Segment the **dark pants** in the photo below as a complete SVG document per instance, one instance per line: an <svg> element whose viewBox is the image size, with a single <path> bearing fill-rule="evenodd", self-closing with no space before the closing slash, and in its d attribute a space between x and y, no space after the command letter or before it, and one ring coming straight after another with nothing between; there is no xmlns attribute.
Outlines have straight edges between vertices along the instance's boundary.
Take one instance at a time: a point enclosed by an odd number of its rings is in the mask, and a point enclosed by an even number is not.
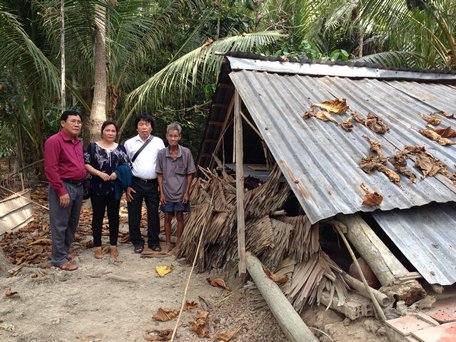
<svg viewBox="0 0 456 342"><path fill-rule="evenodd" d="M49 200L49 212L51 232L52 247L51 258L52 265L58 266L67 262L68 261L67 257L70 252L70 248L78 225L83 198L83 189L82 185L77 186L69 183L64 183L66 189L70 197L70 203L68 207L64 208L60 206L60 199L56 192L49 186L48 192Z"/></svg>
<svg viewBox="0 0 456 342"><path fill-rule="evenodd" d="M136 192L132 192L133 200L128 203L128 210L129 230L130 240L135 247L140 246L144 246L144 239L142 238L140 228L142 203L144 199L147 210L147 226L148 247L154 247L159 246L159 235L160 229L158 209L159 200L158 189L158 184L156 180L150 183L146 183L134 178L131 186Z"/></svg>
<svg viewBox="0 0 456 342"><path fill-rule="evenodd" d="M92 194L91 196L92 212L93 210L92 220L93 242L95 247L98 247L102 245L102 228L105 209L107 209L107 213L109 225L109 233L110 245L114 246L117 245L119 229L119 216L120 200L116 200L114 194L111 196L99 196Z"/></svg>

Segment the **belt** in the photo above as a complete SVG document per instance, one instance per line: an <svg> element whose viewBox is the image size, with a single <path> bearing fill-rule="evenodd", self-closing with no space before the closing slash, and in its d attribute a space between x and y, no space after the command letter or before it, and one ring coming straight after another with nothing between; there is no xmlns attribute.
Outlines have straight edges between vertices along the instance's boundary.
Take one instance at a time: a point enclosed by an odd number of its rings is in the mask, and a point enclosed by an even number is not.
<svg viewBox="0 0 456 342"><path fill-rule="evenodd" d="M157 181L157 179L156 178L152 179L144 179L139 177L133 176L133 180L135 180L139 182L146 183L153 183Z"/></svg>
<svg viewBox="0 0 456 342"><path fill-rule="evenodd" d="M63 182L71 184L77 186L81 186L83 184L83 180L76 180L64 178L62 178L62 180Z"/></svg>

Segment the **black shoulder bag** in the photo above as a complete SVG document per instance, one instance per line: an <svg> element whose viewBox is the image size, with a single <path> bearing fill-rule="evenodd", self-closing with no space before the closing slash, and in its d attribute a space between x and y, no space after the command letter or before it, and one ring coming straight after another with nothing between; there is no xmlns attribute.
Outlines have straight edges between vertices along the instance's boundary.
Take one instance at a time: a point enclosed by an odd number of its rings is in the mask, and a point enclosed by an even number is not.
<svg viewBox="0 0 456 342"><path fill-rule="evenodd" d="M84 200L90 198L91 179L93 177L87 171L87 175L83 183L83 190L84 190L83 194L83 198ZM91 163L92 164L94 156L94 152L93 151L94 147L92 143L89 143L88 147L88 151L90 155L90 159Z"/></svg>
<svg viewBox="0 0 456 342"><path fill-rule="evenodd" d="M133 156L131 162L132 163L133 163L142 150L147 146L152 139L152 136L150 136L136 152Z"/></svg>

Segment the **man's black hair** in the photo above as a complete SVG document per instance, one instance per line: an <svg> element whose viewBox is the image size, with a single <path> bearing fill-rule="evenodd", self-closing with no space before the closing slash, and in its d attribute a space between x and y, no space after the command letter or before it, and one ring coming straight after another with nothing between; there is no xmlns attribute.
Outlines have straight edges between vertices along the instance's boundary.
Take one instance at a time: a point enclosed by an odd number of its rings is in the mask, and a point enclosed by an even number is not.
<svg viewBox="0 0 456 342"><path fill-rule="evenodd" d="M81 117L81 115L78 111L70 110L65 110L61 115L60 119L61 121L65 121L67 120L69 116L77 116Z"/></svg>
<svg viewBox="0 0 456 342"><path fill-rule="evenodd" d="M151 116L147 114L139 114L135 119L135 126L136 130L138 127L138 123L141 121L149 122L150 123L152 128L154 128L154 124L152 116Z"/></svg>

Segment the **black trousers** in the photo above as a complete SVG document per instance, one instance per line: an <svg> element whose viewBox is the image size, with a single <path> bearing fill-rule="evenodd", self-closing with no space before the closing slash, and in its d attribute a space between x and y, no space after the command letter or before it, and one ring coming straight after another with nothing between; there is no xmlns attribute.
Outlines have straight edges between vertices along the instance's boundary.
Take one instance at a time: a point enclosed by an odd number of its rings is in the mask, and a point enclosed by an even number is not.
<svg viewBox="0 0 456 342"><path fill-rule="evenodd" d="M110 245L114 246L117 245L119 229L119 214L120 200L116 200L114 195L110 196L98 196L92 193L91 197L92 209L93 213L92 218L92 226L94 247L98 247L102 245L102 228L103 220L105 213L105 209L107 209L107 213L109 225L109 231Z"/></svg>
<svg viewBox="0 0 456 342"><path fill-rule="evenodd" d="M129 230L130 240L134 246L144 246L144 240L141 235L140 227L142 203L145 202L147 210L147 227L148 247L152 247L159 246L159 235L160 229L158 208L159 202L158 187L158 183L156 180L146 183L134 178L131 186L137 193L132 192L133 200L128 203L128 210Z"/></svg>

